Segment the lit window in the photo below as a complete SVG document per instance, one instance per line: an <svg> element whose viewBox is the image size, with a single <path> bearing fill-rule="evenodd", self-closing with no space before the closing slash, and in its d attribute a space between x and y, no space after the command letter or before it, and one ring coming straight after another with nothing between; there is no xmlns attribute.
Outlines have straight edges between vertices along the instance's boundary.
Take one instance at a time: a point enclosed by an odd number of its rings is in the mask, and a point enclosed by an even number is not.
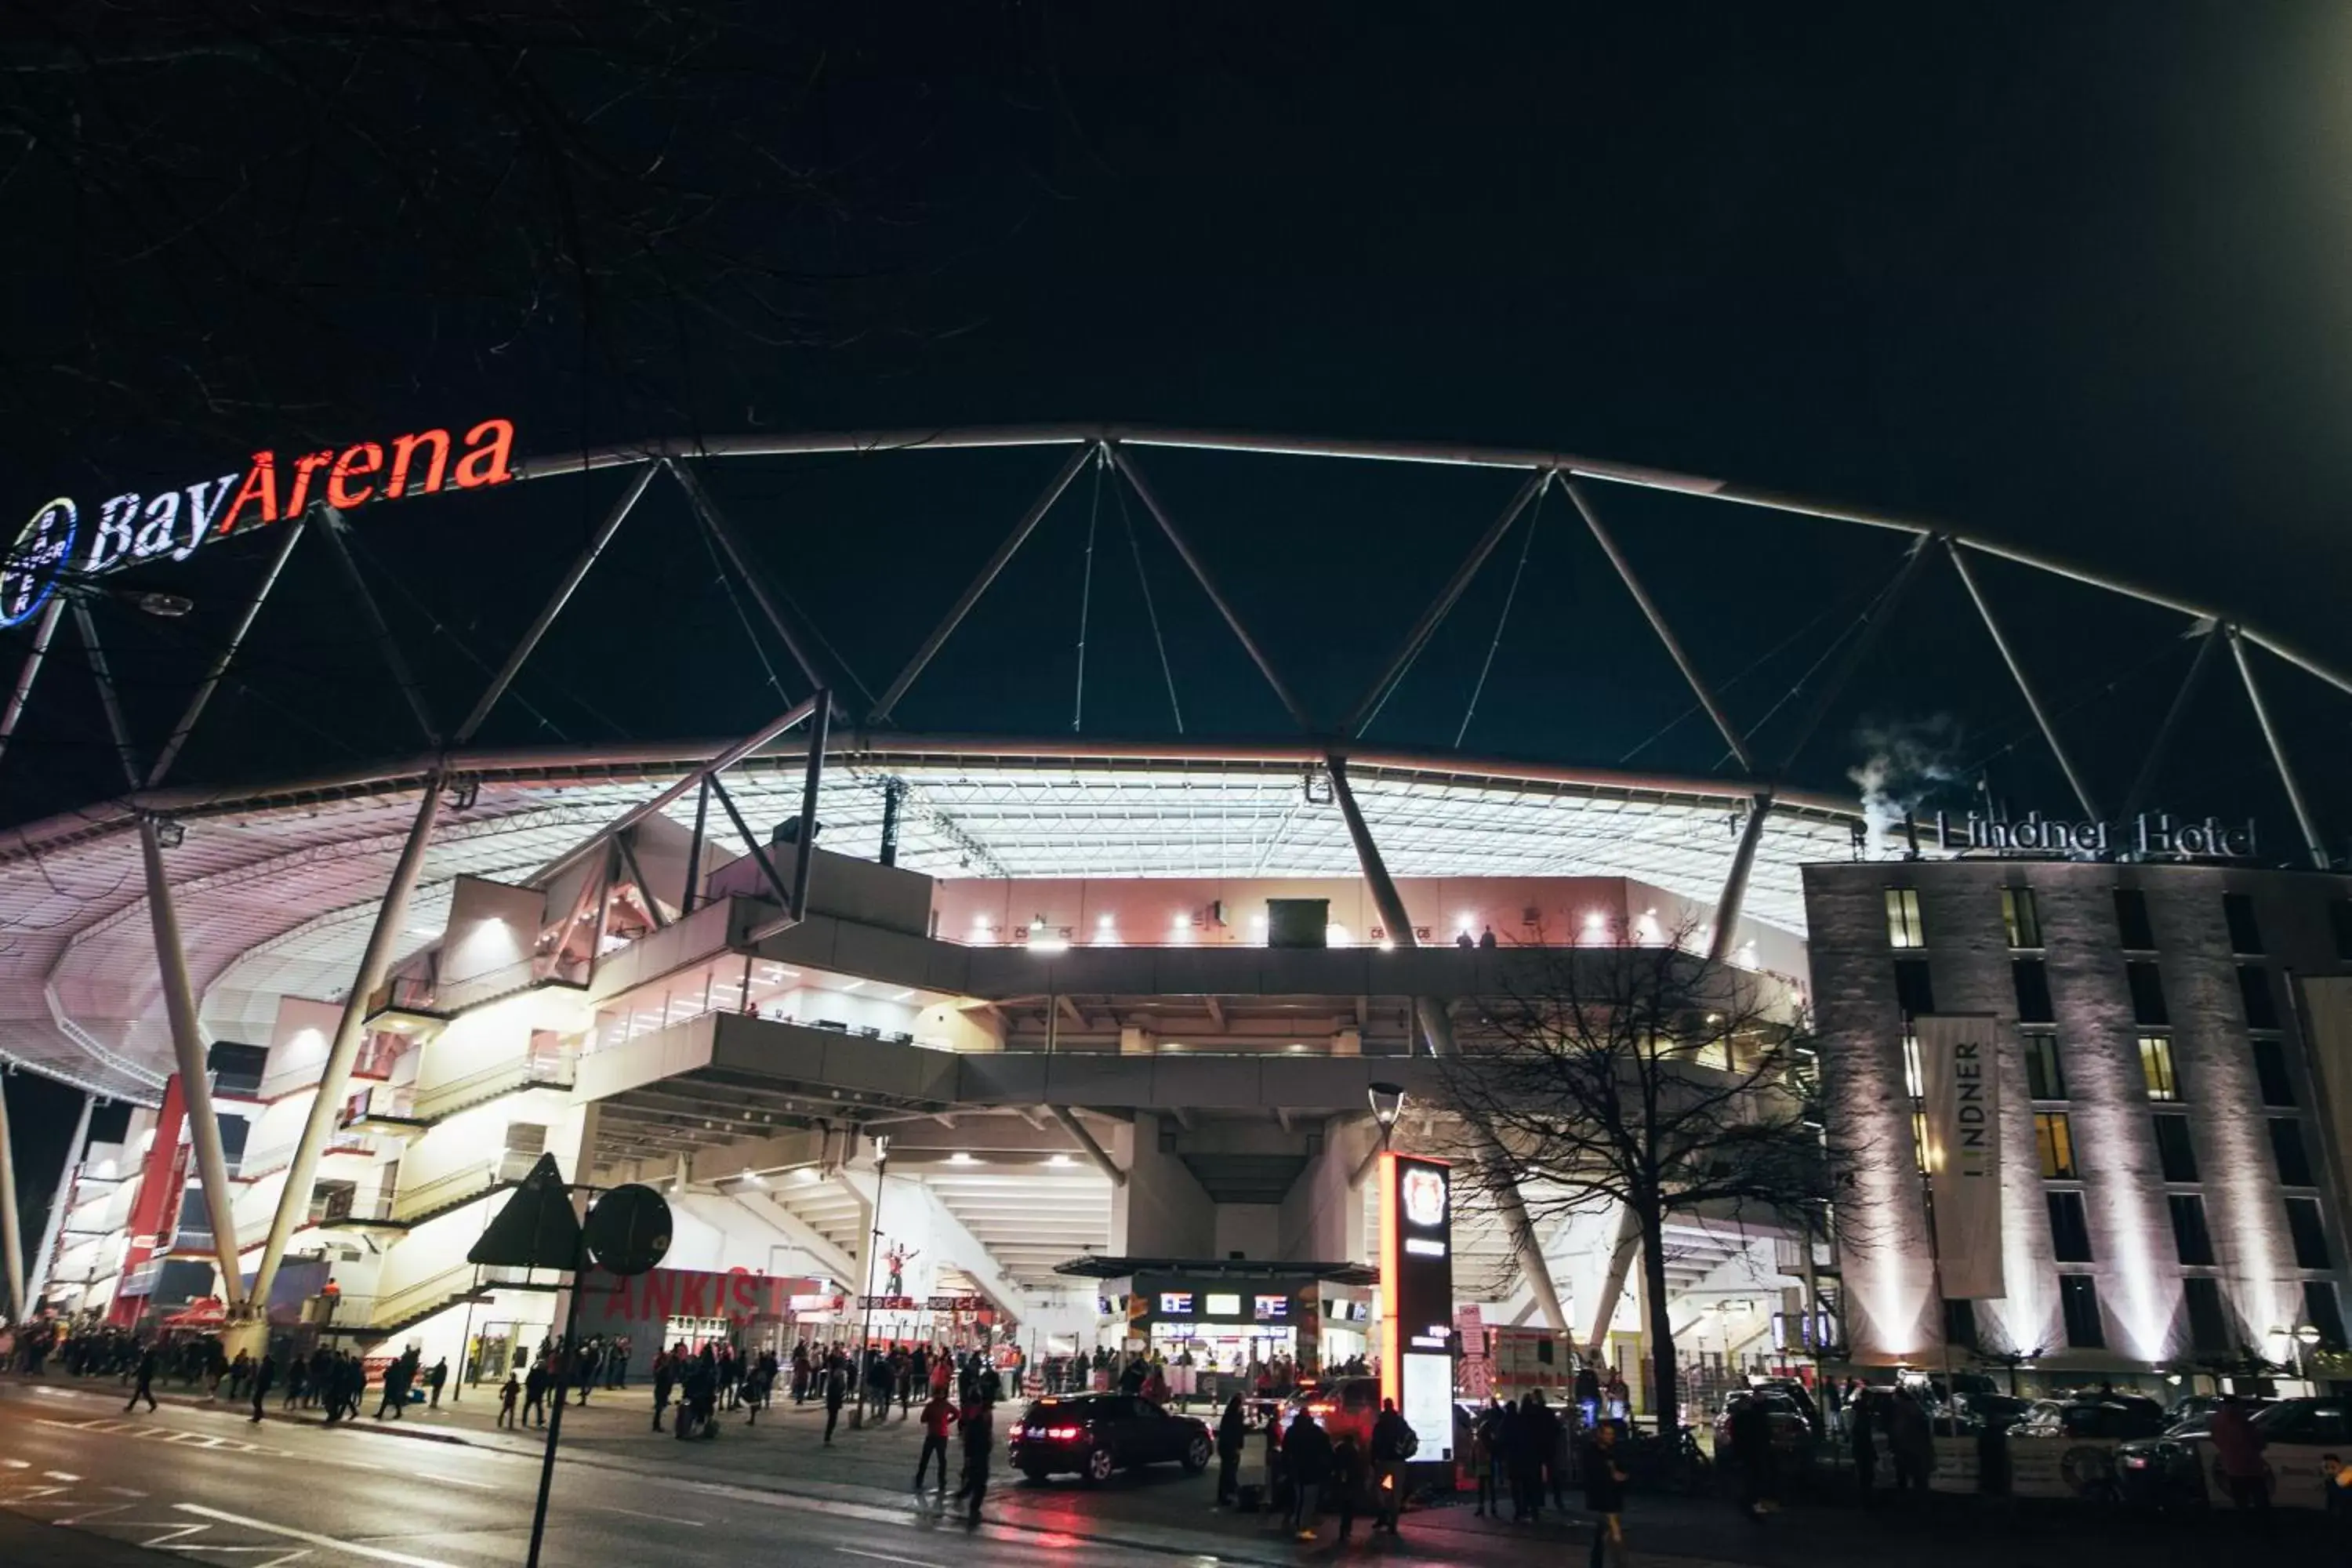
<svg viewBox="0 0 2352 1568"><path fill-rule="evenodd" d="M2056 1033L2045 1030L2026 1030L2022 1037L2030 1097L2035 1100L2064 1100L2067 1094Z"/></svg>
<svg viewBox="0 0 2352 1568"><path fill-rule="evenodd" d="M2024 888L2004 888L2002 891L2002 910L2009 944L2012 949L2039 949L2043 945L2039 924L2037 902L2032 889Z"/></svg>
<svg viewBox="0 0 2352 1568"><path fill-rule="evenodd" d="M2041 1173L2047 1179L2075 1179L2078 1174L2069 1114L2063 1112L2037 1112L2033 1119Z"/></svg>
<svg viewBox="0 0 2352 1568"><path fill-rule="evenodd" d="M1909 888L1889 888L1884 890L1890 946L1899 949L1919 948L1926 946L1916 889Z"/></svg>
<svg viewBox="0 0 2352 1568"><path fill-rule="evenodd" d="M2138 1049L2147 1094L2151 1100L2170 1101L2179 1098L2168 1037L2161 1036L2141 1036L2138 1040Z"/></svg>

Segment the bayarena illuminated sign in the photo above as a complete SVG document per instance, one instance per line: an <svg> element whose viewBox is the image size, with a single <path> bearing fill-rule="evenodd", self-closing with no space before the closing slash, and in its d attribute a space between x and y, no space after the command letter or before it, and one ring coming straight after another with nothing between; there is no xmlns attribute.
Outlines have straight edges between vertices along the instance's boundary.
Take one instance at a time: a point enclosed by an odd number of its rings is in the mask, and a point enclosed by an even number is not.
<svg viewBox="0 0 2352 1568"><path fill-rule="evenodd" d="M509 419L488 419L473 426L457 443L444 427L294 456L281 469L276 451L257 451L244 469L152 495L125 491L102 502L84 540L84 512L71 497L57 497L42 506L21 530L0 570L0 628L17 625L41 608L64 575L91 576L156 559L184 561L201 545L299 515L315 500L344 511L377 501L509 483L514 427Z"/></svg>

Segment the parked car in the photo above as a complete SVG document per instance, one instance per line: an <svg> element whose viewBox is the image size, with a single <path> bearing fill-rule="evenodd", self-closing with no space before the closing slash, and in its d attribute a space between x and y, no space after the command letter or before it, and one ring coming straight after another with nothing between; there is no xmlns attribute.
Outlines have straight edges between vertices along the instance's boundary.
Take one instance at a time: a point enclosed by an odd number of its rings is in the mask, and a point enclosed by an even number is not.
<svg viewBox="0 0 2352 1568"><path fill-rule="evenodd" d="M1053 1474L1076 1472L1091 1484L1108 1481L1118 1470L1160 1462L1179 1462L1189 1474L1205 1470L1213 1454L1213 1434L1206 1421L1172 1414L1139 1395L1097 1393L1044 1398L1032 1403L1013 1427L1008 1444L1010 1462L1033 1482Z"/></svg>
<svg viewBox="0 0 2352 1568"><path fill-rule="evenodd" d="M2216 1394L2190 1395L2177 1402L2167 1413L2168 1431L2185 1430L2202 1431L2212 1415L2224 1402L2226 1396ZM2240 1402L2254 1408L2267 1407L2272 1400L2238 1395Z"/></svg>
<svg viewBox="0 0 2352 1568"><path fill-rule="evenodd" d="M1376 1376L1349 1376L1304 1389L1289 1400L1280 1419L1284 1430L1301 1409L1311 1414L1335 1443L1344 1435L1352 1435L1369 1455L1371 1432L1381 1406L1381 1382Z"/></svg>
<svg viewBox="0 0 2352 1568"><path fill-rule="evenodd" d="M2332 1471L2352 1449L2352 1403L2339 1395L2284 1400L2255 1410L2251 1422L2263 1443L2263 1457L2270 1479L2270 1500L2278 1507L2325 1508ZM2202 1425L2178 1426L2157 1437L2124 1443L2117 1450L2119 1480L2125 1500L2150 1506L2224 1505L2229 1495L2217 1472L2214 1448Z"/></svg>
<svg viewBox="0 0 2352 1568"><path fill-rule="evenodd" d="M2167 1425L2163 1411L2148 1399L2097 1397L2036 1401L2023 1420L2010 1429L2011 1437L2133 1439L2158 1436Z"/></svg>
<svg viewBox="0 0 2352 1568"><path fill-rule="evenodd" d="M1735 1391L1727 1397L1714 1426L1715 1452L1719 1459L1733 1453L1732 1424L1735 1414L1749 1403L1762 1405L1769 1425L1770 1439L1776 1468L1786 1473L1800 1469L1810 1461L1817 1436L1813 1425L1799 1404L1784 1393L1759 1388Z"/></svg>
<svg viewBox="0 0 2352 1568"><path fill-rule="evenodd" d="M2019 1396L1988 1393L1972 1393L1965 1395L1964 1415L1972 1430L1991 1426L2004 1431L2011 1430L2027 1418L2036 1403Z"/></svg>

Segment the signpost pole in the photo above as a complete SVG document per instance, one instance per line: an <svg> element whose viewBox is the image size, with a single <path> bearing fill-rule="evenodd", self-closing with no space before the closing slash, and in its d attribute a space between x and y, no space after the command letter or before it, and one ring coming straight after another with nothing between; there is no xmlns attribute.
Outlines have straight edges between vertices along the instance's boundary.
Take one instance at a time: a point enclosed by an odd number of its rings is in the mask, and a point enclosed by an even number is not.
<svg viewBox="0 0 2352 1568"><path fill-rule="evenodd" d="M877 1159L877 1178L864 1272L864 1322L854 1363L858 1380L857 1405L853 1415L853 1430L864 1427L866 1391L870 1382L871 1335L875 1303L874 1279L876 1258L884 1237L880 1226L880 1207L887 1173L888 1135L877 1133L874 1138Z"/></svg>
<svg viewBox="0 0 2352 1568"><path fill-rule="evenodd" d="M550 1502L558 1445L564 1409L569 1401L568 1380L551 1375L555 1394L555 1408L549 1421L525 1568L539 1568L545 1522ZM566 1308L559 1368L576 1367L574 1339L584 1270L585 1236L576 1242L572 1265L572 1281Z"/></svg>

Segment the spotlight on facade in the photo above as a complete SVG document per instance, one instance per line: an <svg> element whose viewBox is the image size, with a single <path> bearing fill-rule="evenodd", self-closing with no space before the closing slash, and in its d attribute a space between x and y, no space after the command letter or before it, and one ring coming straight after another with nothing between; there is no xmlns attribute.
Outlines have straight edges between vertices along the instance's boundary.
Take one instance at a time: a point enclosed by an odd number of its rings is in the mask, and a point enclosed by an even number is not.
<svg viewBox="0 0 2352 1568"><path fill-rule="evenodd" d="M1368 1085L1368 1094L1371 1110L1381 1129L1383 1151L1389 1147L1394 1125L1401 1116L1407 1094L1402 1086L1391 1082L1377 1081Z"/></svg>
<svg viewBox="0 0 2352 1568"><path fill-rule="evenodd" d="M158 818L155 825L156 840L159 846L166 849L177 848L184 843L185 836L184 825L175 820L168 818Z"/></svg>
<svg viewBox="0 0 2352 1568"><path fill-rule="evenodd" d="M136 602L137 607L145 614L160 618L180 618L190 613L194 607L193 601L184 596L168 594L150 592L141 595Z"/></svg>

